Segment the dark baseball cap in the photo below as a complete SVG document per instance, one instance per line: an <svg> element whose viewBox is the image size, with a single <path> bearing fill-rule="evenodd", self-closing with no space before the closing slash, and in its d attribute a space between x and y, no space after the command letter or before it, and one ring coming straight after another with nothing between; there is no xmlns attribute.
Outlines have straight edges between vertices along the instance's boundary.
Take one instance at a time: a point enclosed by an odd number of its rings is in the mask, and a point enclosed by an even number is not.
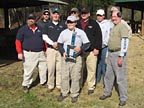
<svg viewBox="0 0 144 108"><path fill-rule="evenodd" d="M59 14L60 13L60 9L58 8L54 8L53 10L52 8L52 13L58 13Z"/></svg>
<svg viewBox="0 0 144 108"><path fill-rule="evenodd" d="M90 11L90 9L85 7L84 6L81 10L81 13L89 13Z"/></svg>
<svg viewBox="0 0 144 108"><path fill-rule="evenodd" d="M31 19L36 20L36 16L35 15L31 13L31 14L28 15L28 19Z"/></svg>
<svg viewBox="0 0 144 108"><path fill-rule="evenodd" d="M43 12L43 14L48 13L50 14L50 11L48 9L44 9Z"/></svg>

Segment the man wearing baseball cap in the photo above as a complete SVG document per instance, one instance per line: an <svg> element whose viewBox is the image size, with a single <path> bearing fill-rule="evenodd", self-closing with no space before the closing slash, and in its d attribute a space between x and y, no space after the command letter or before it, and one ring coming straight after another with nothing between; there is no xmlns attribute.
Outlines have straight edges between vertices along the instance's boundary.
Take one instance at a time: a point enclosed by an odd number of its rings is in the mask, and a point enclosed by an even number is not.
<svg viewBox="0 0 144 108"><path fill-rule="evenodd" d="M86 50L86 52L84 56L82 57L85 59L87 70L87 74L88 90L88 95L89 95L93 93L94 93L95 85L96 81L95 77L96 69L97 56L99 52L99 48L100 50L102 46L102 35L100 27L98 23L94 20L90 18L90 9L85 7L81 9L81 19L78 21L77 26L79 28L85 31L89 40L91 45L90 46L88 50Z"/></svg>
<svg viewBox="0 0 144 108"><path fill-rule="evenodd" d="M27 20L27 24L23 26L18 30L15 43L16 44L16 48L18 55L18 59L23 60L24 72L23 76L23 80L22 85L25 93L28 93L33 80L32 76L35 68L37 67L39 68L40 84L43 85L45 84L46 80L47 69L46 58L44 52L45 48L43 39L42 38L42 28L38 25L36 23L36 16L33 14L29 14Z"/></svg>
<svg viewBox="0 0 144 108"><path fill-rule="evenodd" d="M97 9L96 16L96 20L97 22L100 26L102 33L102 49L99 50L97 65L96 74L96 83L100 82L101 76L103 76L103 87L104 85L104 78L106 71L106 63L105 61L108 48L108 43L111 27L112 29L112 26L109 20L105 19L105 11L103 9L99 9L98 11Z"/></svg>
<svg viewBox="0 0 144 108"><path fill-rule="evenodd" d="M44 9L43 14L42 12L42 17L39 21L38 19L37 25L38 23L43 29L45 25L50 19L50 11L48 9Z"/></svg>
<svg viewBox="0 0 144 108"><path fill-rule="evenodd" d="M89 48L90 44L85 32L83 30L76 28L77 20L75 16L68 16L66 21L67 25L68 28L61 32L59 37L58 40L58 47L60 52L62 56L62 75L61 92L59 98L58 96L58 100L59 102L63 101L68 95L70 91L71 94L71 101L72 103L77 102L79 94L80 88L80 81L79 83L81 76L82 60L81 53ZM68 82L71 80L71 83Z"/></svg>
<svg viewBox="0 0 144 108"><path fill-rule="evenodd" d="M79 19L79 12L78 8L75 8L75 7L71 9L70 14L70 15L74 15L78 21Z"/></svg>
<svg viewBox="0 0 144 108"><path fill-rule="evenodd" d="M52 92L55 87L59 90L61 89L61 56L58 50L58 44L57 42L59 35L61 32L62 31L67 28L65 24L65 23L60 21L60 10L57 8L53 8L55 9L52 9L51 17L51 21L50 21L47 23L46 24L43 31L43 39L47 42L48 48L46 52L47 56L48 72L48 83L47 81L48 87L48 92Z"/></svg>

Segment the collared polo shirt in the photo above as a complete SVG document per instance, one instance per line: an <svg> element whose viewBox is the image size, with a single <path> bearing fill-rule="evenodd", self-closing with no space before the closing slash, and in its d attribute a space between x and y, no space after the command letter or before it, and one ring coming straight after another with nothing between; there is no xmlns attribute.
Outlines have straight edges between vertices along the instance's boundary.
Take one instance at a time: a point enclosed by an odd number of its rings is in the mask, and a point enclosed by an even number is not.
<svg viewBox="0 0 144 108"><path fill-rule="evenodd" d="M27 50L36 51L36 52L44 50L44 42L42 38L42 30L40 26L36 25L37 29L34 31L31 30L28 26L29 25L25 25L19 29L17 34L16 39L21 41L22 42L22 46L23 50Z"/></svg>
<svg viewBox="0 0 144 108"><path fill-rule="evenodd" d="M121 39L124 37L128 37L128 33L129 33L128 29L124 24L120 22L119 24L114 26L111 31L110 34L109 43L108 41L108 46L110 50L120 49L121 47Z"/></svg>
<svg viewBox="0 0 144 108"><path fill-rule="evenodd" d="M53 23L51 22L53 21L48 21L50 22L46 23L45 28L44 26L43 34L47 34L50 39L54 42L57 42L59 35L61 32L62 31L67 28L66 24L61 22L57 22L59 23L56 25Z"/></svg>
<svg viewBox="0 0 144 108"><path fill-rule="evenodd" d="M67 50L67 45L71 45L72 37L73 33L74 32L68 29L64 29L66 30L62 31L58 39L58 43L62 43L63 44L63 48L64 48L66 52ZM74 46L79 46L80 47L84 44L89 43L89 41L87 37L85 32L83 30L76 28L75 29L74 33L75 31L75 42Z"/></svg>

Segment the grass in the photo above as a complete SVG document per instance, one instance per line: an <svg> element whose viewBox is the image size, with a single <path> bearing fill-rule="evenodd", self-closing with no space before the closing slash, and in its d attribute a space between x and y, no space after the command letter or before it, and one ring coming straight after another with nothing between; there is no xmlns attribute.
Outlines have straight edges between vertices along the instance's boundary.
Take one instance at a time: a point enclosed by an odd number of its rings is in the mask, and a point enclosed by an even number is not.
<svg viewBox="0 0 144 108"><path fill-rule="evenodd" d="M47 87L41 88L38 84L31 89L29 94L24 94L22 91L21 82L22 84L22 76L23 74L22 69L23 69L21 61L9 60L0 60L0 108L119 108L118 104L119 100L117 94L115 90L113 90L113 94L110 98L103 101L99 100L99 98L103 93L103 89L102 82L98 84L95 90L94 94L93 94L89 96L87 94L87 83L82 90L77 103L71 103L71 98L69 97L63 102L60 103L56 101L60 93L56 90L55 90L51 93L47 93ZM136 35L131 38L129 46L128 55L128 63L127 61L128 67L128 96L129 98L126 106L120 108L142 108L144 107L144 103L142 102L144 97L144 85L143 87L144 81L144 66L143 68L144 60L144 37L141 36L140 38ZM38 72L37 68L36 70L35 68L34 76L34 80L36 79Z"/></svg>

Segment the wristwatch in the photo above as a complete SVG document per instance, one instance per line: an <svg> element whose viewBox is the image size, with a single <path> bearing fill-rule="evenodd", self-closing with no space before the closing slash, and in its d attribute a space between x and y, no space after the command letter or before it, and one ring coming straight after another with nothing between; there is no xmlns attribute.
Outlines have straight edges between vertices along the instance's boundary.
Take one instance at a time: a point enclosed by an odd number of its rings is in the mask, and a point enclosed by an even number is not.
<svg viewBox="0 0 144 108"><path fill-rule="evenodd" d="M125 56L119 56L119 58L123 58Z"/></svg>

